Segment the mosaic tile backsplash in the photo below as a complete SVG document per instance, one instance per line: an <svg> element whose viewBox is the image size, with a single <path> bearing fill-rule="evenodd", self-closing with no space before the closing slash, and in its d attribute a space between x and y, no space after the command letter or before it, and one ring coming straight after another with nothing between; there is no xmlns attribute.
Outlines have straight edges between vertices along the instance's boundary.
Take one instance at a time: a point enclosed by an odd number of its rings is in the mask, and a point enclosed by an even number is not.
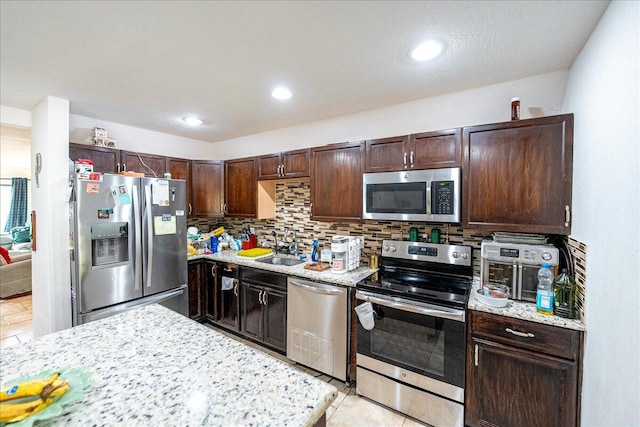
<svg viewBox="0 0 640 427"><path fill-rule="evenodd" d="M322 247L330 247L331 238L335 235L363 236L365 243L361 260L363 264L367 262L370 254L380 252L382 241L386 239L409 240L409 228L416 227L419 231L419 240L428 241L432 228L438 228L441 232L441 243L467 245L473 248L473 264L474 278L480 279L480 246L483 239L491 239L491 233L474 230L463 230L460 226L419 222L381 221L365 221L361 223L334 223L314 221L310 219L311 214L310 199L310 183L308 178L276 181L276 208L275 219L260 220L236 218L190 219L188 225L197 227L201 233L206 233L222 225L232 235L238 235L243 228L254 227L260 245L265 241L273 246L275 242L271 233L275 230L279 241L286 230L296 230L299 252L310 256L313 240L317 239ZM584 289L585 279L579 282L578 271L584 276L584 267L586 260L586 247L573 239L569 239L572 253L576 264L576 282L580 283L578 293L581 299L578 304L580 313L583 313Z"/></svg>

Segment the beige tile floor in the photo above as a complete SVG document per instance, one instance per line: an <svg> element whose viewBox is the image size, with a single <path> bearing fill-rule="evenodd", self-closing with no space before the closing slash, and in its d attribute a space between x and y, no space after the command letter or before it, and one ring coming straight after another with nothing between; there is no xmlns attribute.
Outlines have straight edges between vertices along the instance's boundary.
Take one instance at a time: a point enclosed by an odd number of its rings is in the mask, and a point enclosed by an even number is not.
<svg viewBox="0 0 640 427"><path fill-rule="evenodd" d="M32 296L30 294L25 296L9 299L0 299L0 349L13 345L29 341L33 339L32 328Z"/></svg>
<svg viewBox="0 0 640 427"><path fill-rule="evenodd" d="M372 427L376 426L385 427L416 427L426 426L404 415L377 404L355 394L355 386L348 386L344 382L297 364L284 356L261 346L209 325L206 325L234 339L293 365L298 368L310 374L335 386L338 390L338 396L327 411L327 427ZM31 295L10 299L0 299L0 349L6 347L28 341L32 339L32 304Z"/></svg>

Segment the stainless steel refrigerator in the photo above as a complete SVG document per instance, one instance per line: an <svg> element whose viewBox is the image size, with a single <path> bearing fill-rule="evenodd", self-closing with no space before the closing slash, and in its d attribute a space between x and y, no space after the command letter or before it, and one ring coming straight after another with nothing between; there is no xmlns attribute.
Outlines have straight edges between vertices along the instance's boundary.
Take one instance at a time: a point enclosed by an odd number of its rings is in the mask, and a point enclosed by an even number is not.
<svg viewBox="0 0 640 427"><path fill-rule="evenodd" d="M70 200L71 264L72 322L74 326L103 318L141 305L160 303L188 317L187 259L186 250L186 181L157 178L140 178L109 174L85 174L76 175Z"/></svg>

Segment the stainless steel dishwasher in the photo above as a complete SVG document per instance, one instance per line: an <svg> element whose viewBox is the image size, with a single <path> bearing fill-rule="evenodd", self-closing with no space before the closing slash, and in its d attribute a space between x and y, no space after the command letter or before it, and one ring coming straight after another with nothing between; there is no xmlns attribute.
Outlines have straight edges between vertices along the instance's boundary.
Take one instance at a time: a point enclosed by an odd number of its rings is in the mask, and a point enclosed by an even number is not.
<svg viewBox="0 0 640 427"><path fill-rule="evenodd" d="M338 286L289 277L287 292L287 357L299 363L336 378L345 381L347 377L348 297L348 290Z"/></svg>

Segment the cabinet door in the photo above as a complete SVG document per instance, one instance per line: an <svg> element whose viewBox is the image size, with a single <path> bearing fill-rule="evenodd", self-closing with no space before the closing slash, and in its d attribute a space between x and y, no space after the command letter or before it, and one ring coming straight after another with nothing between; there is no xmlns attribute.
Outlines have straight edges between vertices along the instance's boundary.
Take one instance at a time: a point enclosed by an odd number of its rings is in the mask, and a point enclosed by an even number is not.
<svg viewBox="0 0 640 427"><path fill-rule="evenodd" d="M395 137L372 140L367 140L365 149L366 153L366 172L376 172L399 171L407 169L409 159L408 146L409 136L399 136Z"/></svg>
<svg viewBox="0 0 640 427"><path fill-rule="evenodd" d="M464 128L463 219L463 228L570 235L570 218L572 177L573 114Z"/></svg>
<svg viewBox="0 0 640 427"><path fill-rule="evenodd" d="M282 153L281 158L284 176L285 178L302 177L308 177L309 175L310 149L300 150L290 151Z"/></svg>
<svg viewBox="0 0 640 427"><path fill-rule="evenodd" d="M243 334L251 338L258 340L262 340L263 332L263 306L262 301L264 289L243 282L242 287L242 318L241 325Z"/></svg>
<svg viewBox="0 0 640 427"><path fill-rule="evenodd" d="M235 331L240 331L239 295L239 285L237 279L233 289L226 290L222 290L221 275L220 271L217 272L215 284L216 288L217 310L216 318L218 323L226 327Z"/></svg>
<svg viewBox="0 0 640 427"><path fill-rule="evenodd" d="M281 350L286 351L286 337L287 327L286 312L287 310L286 305L287 301L286 297L286 293L271 289L267 289L265 298L267 303L264 309L264 342Z"/></svg>
<svg viewBox="0 0 640 427"><path fill-rule="evenodd" d="M521 427L534 426L576 426L577 378L577 362L571 362L505 346L473 337L468 355L470 363L469 373L466 390L467 394L465 424L471 426L517 426Z"/></svg>
<svg viewBox="0 0 640 427"><path fill-rule="evenodd" d="M362 218L362 200L363 186L362 182L364 147L363 143L342 143L312 149L310 182L311 190L311 219L319 221L346 221L359 222Z"/></svg>
<svg viewBox="0 0 640 427"><path fill-rule="evenodd" d="M204 262L197 260L199 261L190 261L188 264L188 281L189 303L189 317L192 319L197 321L203 318L204 314L204 278L203 274L204 268Z"/></svg>
<svg viewBox="0 0 640 427"><path fill-rule="evenodd" d="M119 172L120 160L120 151L115 149L104 147L99 147L83 144L69 143L69 156L71 160L75 161L80 158L92 160L94 165L93 169L95 172L108 173L115 173Z"/></svg>
<svg viewBox="0 0 640 427"><path fill-rule="evenodd" d="M192 211L191 190L191 161L184 159L170 157L166 157L166 165L165 169L169 171L171 174L172 179L186 180L186 190L187 192L186 199L188 215L191 215Z"/></svg>
<svg viewBox="0 0 640 427"><path fill-rule="evenodd" d="M218 318L217 313L217 300L216 289L217 271L218 267L217 263L211 262L206 262L204 265L203 278L204 276L204 314L207 319L213 322L216 322Z"/></svg>
<svg viewBox="0 0 640 427"><path fill-rule="evenodd" d="M411 169L419 169L440 168L457 167L461 166L462 160L462 128L415 134L410 136L409 165Z"/></svg>
<svg viewBox="0 0 640 427"><path fill-rule="evenodd" d="M120 161L122 166L122 170L132 172L144 173L146 177L163 177L166 170L166 157L158 155L148 154L126 151L120 151Z"/></svg>
<svg viewBox="0 0 640 427"><path fill-rule="evenodd" d="M279 152L274 154L266 155L258 157L258 179L276 179L281 177L281 157Z"/></svg>
<svg viewBox="0 0 640 427"><path fill-rule="evenodd" d="M219 217L223 216L224 193L224 164L220 161L192 161L191 170L191 201L190 212L193 217Z"/></svg>
<svg viewBox="0 0 640 427"><path fill-rule="evenodd" d="M225 215L233 217L244 217L255 218L257 215L257 199L258 195L257 186L257 158L243 159L231 160L225 162L225 200L226 208Z"/></svg>

